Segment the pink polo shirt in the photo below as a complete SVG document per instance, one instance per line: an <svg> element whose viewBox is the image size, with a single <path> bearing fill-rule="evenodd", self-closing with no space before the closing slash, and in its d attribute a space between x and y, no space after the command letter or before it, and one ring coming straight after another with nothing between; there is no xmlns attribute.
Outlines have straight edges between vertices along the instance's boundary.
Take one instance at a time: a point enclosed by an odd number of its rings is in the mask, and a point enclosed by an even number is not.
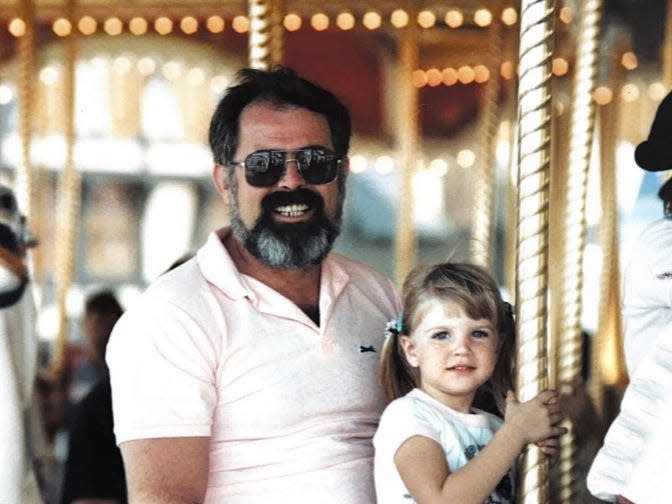
<svg viewBox="0 0 672 504"><path fill-rule="evenodd" d="M386 402L376 377L385 324L401 309L397 291L387 278L367 266L332 252L323 263L320 293L320 327L316 326L299 308L282 295L237 270L218 236L213 233L195 258L159 278L124 315L115 328L106 355L111 372L116 442L157 437L211 436L210 469L206 502L248 503L289 502L354 504L376 502L372 474L373 449L371 440Z"/></svg>

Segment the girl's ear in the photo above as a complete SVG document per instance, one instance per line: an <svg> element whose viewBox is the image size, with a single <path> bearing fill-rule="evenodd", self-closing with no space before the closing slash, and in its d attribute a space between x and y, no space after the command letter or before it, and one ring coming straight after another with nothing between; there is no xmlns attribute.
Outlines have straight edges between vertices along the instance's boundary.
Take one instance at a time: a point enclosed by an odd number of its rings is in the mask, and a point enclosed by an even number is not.
<svg viewBox="0 0 672 504"><path fill-rule="evenodd" d="M418 368L418 359L416 353L416 347L411 337L404 335L399 335L399 342L403 350L405 357L411 367Z"/></svg>

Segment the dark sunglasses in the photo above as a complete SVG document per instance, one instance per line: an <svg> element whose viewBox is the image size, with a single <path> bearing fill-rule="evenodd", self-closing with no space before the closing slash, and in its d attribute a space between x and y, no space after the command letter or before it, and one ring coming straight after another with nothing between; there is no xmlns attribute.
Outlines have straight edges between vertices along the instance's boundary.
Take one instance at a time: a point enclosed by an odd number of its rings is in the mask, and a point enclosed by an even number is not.
<svg viewBox="0 0 672 504"><path fill-rule="evenodd" d="M251 153L242 162L231 162L228 166L236 166L245 168L245 177L248 184L255 187L269 187L274 185L285 175L287 162L294 161L302 178L309 184L320 185L329 183L336 179L344 156L338 156L332 151L323 147L307 147L291 152L276 150L262 150Z"/></svg>

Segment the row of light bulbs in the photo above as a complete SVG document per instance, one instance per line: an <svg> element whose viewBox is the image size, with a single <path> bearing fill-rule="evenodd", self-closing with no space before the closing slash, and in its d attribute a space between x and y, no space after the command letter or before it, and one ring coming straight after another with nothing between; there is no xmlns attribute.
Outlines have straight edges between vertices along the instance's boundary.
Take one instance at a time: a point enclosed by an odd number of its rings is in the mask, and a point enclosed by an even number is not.
<svg viewBox="0 0 672 504"><path fill-rule="evenodd" d="M445 25L451 28L459 28L470 22L479 27L486 28L493 23L493 12L486 8L479 8L468 15L462 10L450 7L442 18ZM364 13L361 19L362 26L369 30L376 30L383 26L383 15L375 10L371 10ZM438 15L431 10L426 9L419 12L416 17L417 25L428 30L440 23ZM140 15L130 19L127 24L128 31L135 35L143 35L149 32L150 21ZM353 29L357 24L355 16L348 10L334 16L334 23L340 30L347 31ZM119 17L110 17L102 21L102 30L110 36L120 35L124 30L124 23ZM160 16L153 21L153 30L160 35L168 35L175 30L175 22L167 16ZM396 9L389 15L389 23L396 28L405 28L411 21L411 16L405 9ZM91 35L98 31L99 21L90 16L83 16L76 23L80 34ZM309 24L315 31L326 31L331 25L331 18L324 12L319 12L310 16ZM71 20L61 17L52 22L52 30L59 37L69 36L74 29ZM195 34L200 28L200 22L195 16L184 16L179 21L179 30L188 35ZM283 27L290 32L300 30L305 22L299 13L288 13L283 20ZM217 34L225 30L226 21L222 16L212 15L205 20L205 28L211 33ZM7 26L8 32L17 38L25 35L27 28L26 22L19 16L10 20ZM231 28L237 33L247 33L250 28L249 16L239 15L231 18ZM518 13L514 7L507 7L502 10L501 19L504 25L511 26L518 21ZM570 7L564 7L559 10L559 19L566 24L572 20L572 13Z"/></svg>
<svg viewBox="0 0 672 504"><path fill-rule="evenodd" d="M442 85L451 86L456 84L485 83L490 77L490 70L484 65L479 65L474 66L464 65L458 68L449 67L442 69L433 68L425 70L419 69L413 72L412 81L417 88L427 86L434 87ZM561 77L567 74L569 70L569 63L565 57L557 57L552 59L552 73L557 77ZM635 70L638 66L637 56L632 51L626 51L621 57L621 65L627 70ZM512 79L516 74L516 67L512 61L503 61L500 66L500 75L506 80Z"/></svg>
<svg viewBox="0 0 672 504"><path fill-rule="evenodd" d="M417 87L429 86L434 87L441 85L450 86L457 84L483 83L489 79L490 73L486 66L478 65L473 67L465 65L457 69L453 68L421 70L413 71L412 83ZM135 66L142 76L147 76L159 71L171 82L179 78L186 72L187 82L192 85L201 85L208 77L203 69L196 67L186 70L178 62L172 61L166 62L159 67L152 57L143 57L138 60ZM608 86L598 86L593 93L593 98L598 105L606 105L614 100L614 91ZM635 101L643 92L637 84L629 83L620 88L620 97L624 102ZM59 71L52 65L43 68L39 74L40 81L47 86L55 85L59 77ZM666 88L662 82L657 81L649 84L644 92L654 101L660 101L665 96ZM132 70L133 64L129 58L122 56L112 60L112 70L119 73L126 73ZM210 87L215 94L221 93L230 81L222 75L216 75L210 78ZM557 76L562 76L567 72L568 62L562 58L555 58L553 65L553 73ZM7 104L13 99L13 94L9 86L0 84L0 105ZM500 69L502 77L508 80L514 77L515 71L513 63L508 61L502 63ZM622 59L627 62L637 58L631 53L625 53ZM631 70L637 67L623 64L626 69ZM104 60L99 57L99 63L104 65Z"/></svg>
<svg viewBox="0 0 672 504"><path fill-rule="evenodd" d="M389 155L382 155L375 157L368 156L361 154L354 154L350 156L350 171L355 174L367 172L371 168L380 175L388 175L395 172L397 164L394 157ZM434 158L427 160L420 159L419 163L423 169L427 170L433 173L438 177L442 177L446 175L453 163L441 158ZM476 163L476 154L472 149L466 148L458 151L453 162L460 168L470 168Z"/></svg>
<svg viewBox="0 0 672 504"><path fill-rule="evenodd" d="M435 68L415 70L412 74L412 84L420 89L425 86L436 87L441 85L452 86L457 84L486 83L490 77L490 70L484 65L478 64L473 66L469 65L463 65L457 68L449 67L442 69ZM557 77L561 77L567 74L569 70L569 62L564 57L557 57L552 60L552 73ZM138 60L137 67L141 74L146 76L156 72L156 62L151 58L146 57ZM621 65L627 70L635 70L638 66L637 56L629 50L621 55ZM516 75L516 67L512 61L503 61L499 67L500 75L508 81ZM125 73L131 70L132 65L129 59L125 57L119 57L112 62L113 69L119 73ZM174 69L180 64L168 62L163 67L162 71L168 80L174 80L180 76L180 72ZM199 78L202 73L197 68L192 71L194 79ZM42 79L45 84L50 84L47 80Z"/></svg>

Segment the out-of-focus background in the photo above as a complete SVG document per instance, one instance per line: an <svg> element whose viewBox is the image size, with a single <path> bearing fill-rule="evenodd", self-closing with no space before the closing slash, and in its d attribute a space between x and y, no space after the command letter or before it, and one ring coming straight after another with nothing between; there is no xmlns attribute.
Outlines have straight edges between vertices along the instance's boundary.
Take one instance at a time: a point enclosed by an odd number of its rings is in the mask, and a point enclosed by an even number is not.
<svg viewBox="0 0 672 504"><path fill-rule="evenodd" d="M127 308L151 281L177 261L195 252L211 231L228 223L228 211L211 185L212 160L206 140L211 112L240 67L282 63L335 92L351 109L354 129L344 228L336 249L372 265L399 282L412 265L449 259L478 261L491 268L509 299L515 295L520 109L523 7L546 7L548 92L549 190L544 195L550 232L543 240L549 251L549 331L562 337L561 277L566 256L565 211L576 202L568 198L577 131L589 132L585 195L578 246L578 316L577 329L590 336L607 328L608 351L594 367L603 383L621 389L627 379L619 349L618 277L635 235L663 213L656 193L667 174L643 172L633 161L634 147L647 136L658 104L672 87L672 41L669 3L662 0L559 1L555 2L389 0L216 0L0 0L0 176L14 191L31 236L39 243L30 250L31 289L36 313L31 325L39 344L39 369L74 367L86 350L84 302L91 293L109 288ZM559 347L551 342L550 367L560 367L552 357ZM585 116L576 103L584 97ZM592 61L586 75L583 57Z"/></svg>

